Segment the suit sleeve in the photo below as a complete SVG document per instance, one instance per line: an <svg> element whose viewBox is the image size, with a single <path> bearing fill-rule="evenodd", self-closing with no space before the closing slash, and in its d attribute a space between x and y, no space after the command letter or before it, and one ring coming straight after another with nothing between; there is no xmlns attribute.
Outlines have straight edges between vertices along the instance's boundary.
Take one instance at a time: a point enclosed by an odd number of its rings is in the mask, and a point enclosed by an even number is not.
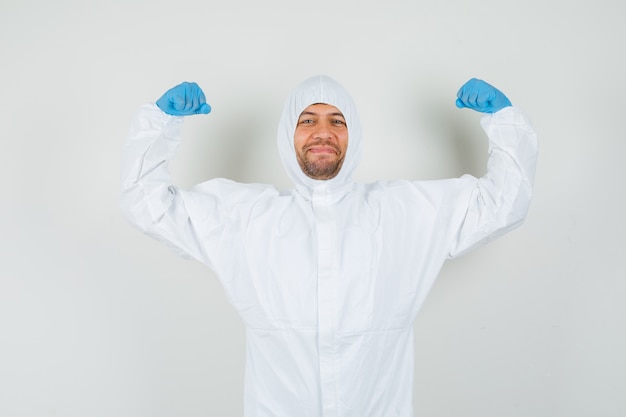
<svg viewBox="0 0 626 417"><path fill-rule="evenodd" d="M489 139L489 156L486 175L478 179L468 176L459 179L465 184L460 203L466 208L449 254L450 258L461 255L506 233L522 224L528 211L531 199L536 165L538 148L536 134L525 114L515 107L507 107L497 112L483 117L481 123Z"/></svg>
<svg viewBox="0 0 626 417"><path fill-rule="evenodd" d="M263 190L219 178L210 180L186 190L172 185L167 163L175 156L181 137L184 117L171 116L164 113L155 104L146 104L140 108L132 123L123 149L120 206L125 218L133 225L146 234L164 243L181 256L198 260L217 272L221 249L226 235L232 240L240 229L246 211Z"/></svg>

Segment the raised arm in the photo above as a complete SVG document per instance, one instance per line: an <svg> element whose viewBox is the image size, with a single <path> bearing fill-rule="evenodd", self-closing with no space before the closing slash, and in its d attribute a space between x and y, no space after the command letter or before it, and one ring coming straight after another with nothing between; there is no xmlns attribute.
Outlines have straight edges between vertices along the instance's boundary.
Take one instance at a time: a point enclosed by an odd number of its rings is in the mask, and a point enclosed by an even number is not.
<svg viewBox="0 0 626 417"><path fill-rule="evenodd" d="M482 126L489 138L489 157L486 175L478 179L472 179L468 176L461 180L467 181L467 208L455 244L450 253L451 258L498 237L520 225L526 217L531 198L537 157L537 140L536 135L528 119L521 110L513 106L509 100L502 92L485 82L477 79L472 79L462 86L458 93L456 103L458 108L468 108L485 114L481 120Z"/></svg>
<svg viewBox="0 0 626 417"><path fill-rule="evenodd" d="M185 201L184 192L173 186L168 169L168 163L174 156L180 141L184 116L209 113L210 107L206 102L202 89L195 83L183 83L169 90L155 103L147 104L141 107L131 125L124 148L122 162L120 206L127 220L144 232L177 248L179 253L199 258L203 257L190 220L189 205Z"/></svg>

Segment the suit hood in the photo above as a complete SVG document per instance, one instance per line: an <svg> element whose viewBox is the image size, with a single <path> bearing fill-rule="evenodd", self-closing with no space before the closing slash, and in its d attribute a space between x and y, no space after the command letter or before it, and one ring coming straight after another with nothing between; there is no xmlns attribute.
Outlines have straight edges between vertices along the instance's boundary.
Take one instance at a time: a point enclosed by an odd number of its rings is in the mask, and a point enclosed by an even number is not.
<svg viewBox="0 0 626 417"><path fill-rule="evenodd" d="M352 175L360 161L362 137L361 126L354 102L349 93L339 83L327 76L321 75L306 80L297 86L288 98L285 103L279 124L277 142L281 160L289 177L294 183L299 191L308 194L317 186L323 183L329 190L336 189L352 181ZM348 131L348 145L346 155L340 171L334 178L327 180L318 180L308 177L302 170L297 161L294 143L294 134L299 116L308 106L319 103L328 104L334 106L341 111L345 118Z"/></svg>

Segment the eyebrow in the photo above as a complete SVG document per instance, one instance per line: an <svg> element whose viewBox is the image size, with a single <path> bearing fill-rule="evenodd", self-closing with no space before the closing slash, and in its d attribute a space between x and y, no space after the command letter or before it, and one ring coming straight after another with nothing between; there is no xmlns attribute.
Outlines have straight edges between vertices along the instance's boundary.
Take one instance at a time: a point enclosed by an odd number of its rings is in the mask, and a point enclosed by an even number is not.
<svg viewBox="0 0 626 417"><path fill-rule="evenodd" d="M320 116L320 113L318 113L310 111L304 111L300 114L299 118L300 117L304 115L307 115ZM345 119L345 116L340 112L333 112L326 115L333 116L339 116Z"/></svg>

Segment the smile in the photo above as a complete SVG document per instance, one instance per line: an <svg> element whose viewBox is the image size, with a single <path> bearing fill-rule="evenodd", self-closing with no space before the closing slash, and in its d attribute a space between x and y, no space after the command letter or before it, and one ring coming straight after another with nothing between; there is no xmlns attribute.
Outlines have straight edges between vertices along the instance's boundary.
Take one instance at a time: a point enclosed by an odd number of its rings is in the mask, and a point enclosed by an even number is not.
<svg viewBox="0 0 626 417"><path fill-rule="evenodd" d="M307 151L314 154L337 154L338 150L335 148L331 146L312 146L308 148L307 147Z"/></svg>

